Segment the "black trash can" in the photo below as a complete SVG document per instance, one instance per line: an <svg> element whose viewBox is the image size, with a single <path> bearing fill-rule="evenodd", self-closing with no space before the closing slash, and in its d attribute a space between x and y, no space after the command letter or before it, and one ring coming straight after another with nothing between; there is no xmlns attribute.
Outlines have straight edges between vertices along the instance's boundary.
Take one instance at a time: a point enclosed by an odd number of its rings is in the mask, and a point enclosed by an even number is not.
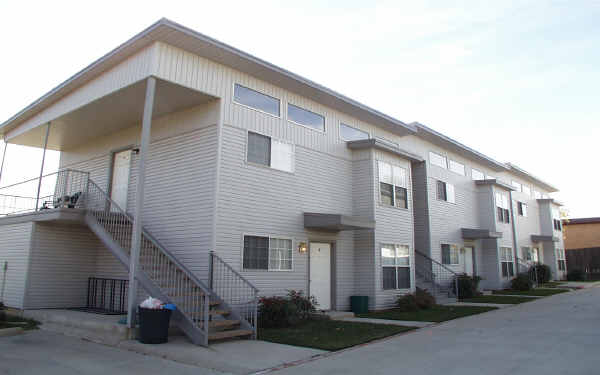
<svg viewBox="0 0 600 375"><path fill-rule="evenodd" d="M351 311L355 314L360 314L367 313L368 311L369 304L368 303L368 296L352 296L350 297L351 301Z"/></svg>
<svg viewBox="0 0 600 375"><path fill-rule="evenodd" d="M159 344L168 342L168 335L170 319L172 311L169 309L150 309L139 307L139 341L145 344Z"/></svg>

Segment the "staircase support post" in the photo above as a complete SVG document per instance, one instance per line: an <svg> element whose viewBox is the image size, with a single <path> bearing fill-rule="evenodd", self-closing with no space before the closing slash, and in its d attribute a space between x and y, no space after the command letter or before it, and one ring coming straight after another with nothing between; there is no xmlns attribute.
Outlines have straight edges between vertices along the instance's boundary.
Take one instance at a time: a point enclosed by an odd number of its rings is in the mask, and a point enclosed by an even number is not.
<svg viewBox="0 0 600 375"><path fill-rule="evenodd" d="M155 93L156 79L150 76L147 80L141 135L140 154L138 162L138 170L136 190L136 199L130 256L129 283L127 324L130 328L134 328L136 323L135 320L137 289L137 274L139 266L139 258L142 235L142 211L144 203L145 167L145 163L149 145L151 132L151 126Z"/></svg>
<svg viewBox="0 0 600 375"><path fill-rule="evenodd" d="M38 211L39 206L39 202L43 173L45 162L46 153L50 128L50 122L48 122L47 125L45 136L43 153L41 166L38 184L36 200L35 211Z"/></svg>
<svg viewBox="0 0 600 375"><path fill-rule="evenodd" d="M3 171L6 154L7 149L8 145L5 138L3 139L4 147L3 152L2 161L0 165L0 183L1 181ZM1 187L1 182L0 185Z"/></svg>

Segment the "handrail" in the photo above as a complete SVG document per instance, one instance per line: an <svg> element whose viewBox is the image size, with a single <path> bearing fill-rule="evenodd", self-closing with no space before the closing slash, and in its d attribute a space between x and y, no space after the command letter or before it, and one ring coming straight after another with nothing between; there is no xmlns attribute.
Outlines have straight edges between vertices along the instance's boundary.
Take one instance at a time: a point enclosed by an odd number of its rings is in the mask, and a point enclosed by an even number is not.
<svg viewBox="0 0 600 375"><path fill-rule="evenodd" d="M12 187L30 182L45 178L62 172L73 172L86 174L89 176L90 172L83 171L72 169L70 169L66 168L68 169L63 169L44 175L40 177L36 177L31 179L18 182L13 184L0 187L0 190Z"/></svg>
<svg viewBox="0 0 600 375"><path fill-rule="evenodd" d="M245 282L248 286L252 288L254 292L258 292L260 290L257 288L237 271L221 258L213 251L210 251L211 256L215 257L218 260L231 271L238 277Z"/></svg>
<svg viewBox="0 0 600 375"><path fill-rule="evenodd" d="M455 275L459 275L457 273L450 269L446 266L439 262L431 258L427 255L415 249L414 251L420 255L426 258L434 263L439 266L451 273Z"/></svg>

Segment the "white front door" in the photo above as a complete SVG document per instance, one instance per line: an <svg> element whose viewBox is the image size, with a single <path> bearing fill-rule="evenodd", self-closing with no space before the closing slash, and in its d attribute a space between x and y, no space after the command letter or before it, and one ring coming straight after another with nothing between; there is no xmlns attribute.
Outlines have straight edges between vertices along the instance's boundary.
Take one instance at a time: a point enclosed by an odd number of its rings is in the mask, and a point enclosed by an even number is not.
<svg viewBox="0 0 600 375"><path fill-rule="evenodd" d="M473 247L471 246L465 246L463 252L461 252L462 254L462 261L464 268L464 273L471 276L473 275Z"/></svg>
<svg viewBox="0 0 600 375"><path fill-rule="evenodd" d="M113 165L111 185L111 199L123 210L127 210L127 201L130 170L131 154L131 150L126 150L116 153L115 152Z"/></svg>
<svg viewBox="0 0 600 375"><path fill-rule="evenodd" d="M317 309L322 310L331 310L331 245L327 243L310 243L310 275L309 279L310 283L310 294L315 297L318 303Z"/></svg>

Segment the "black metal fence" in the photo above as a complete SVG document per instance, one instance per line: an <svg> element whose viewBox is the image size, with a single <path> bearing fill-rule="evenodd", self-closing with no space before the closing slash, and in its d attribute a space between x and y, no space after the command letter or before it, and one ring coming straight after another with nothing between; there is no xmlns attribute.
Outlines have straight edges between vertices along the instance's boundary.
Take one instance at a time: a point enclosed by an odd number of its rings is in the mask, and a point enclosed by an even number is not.
<svg viewBox="0 0 600 375"><path fill-rule="evenodd" d="M100 313L109 314L126 314L127 310L128 280L101 278L90 277L88 280L87 310Z"/></svg>
<svg viewBox="0 0 600 375"><path fill-rule="evenodd" d="M587 280L600 280L600 247L593 248L575 249L566 250L566 257L567 269L568 271L577 270L581 270L585 275Z"/></svg>

